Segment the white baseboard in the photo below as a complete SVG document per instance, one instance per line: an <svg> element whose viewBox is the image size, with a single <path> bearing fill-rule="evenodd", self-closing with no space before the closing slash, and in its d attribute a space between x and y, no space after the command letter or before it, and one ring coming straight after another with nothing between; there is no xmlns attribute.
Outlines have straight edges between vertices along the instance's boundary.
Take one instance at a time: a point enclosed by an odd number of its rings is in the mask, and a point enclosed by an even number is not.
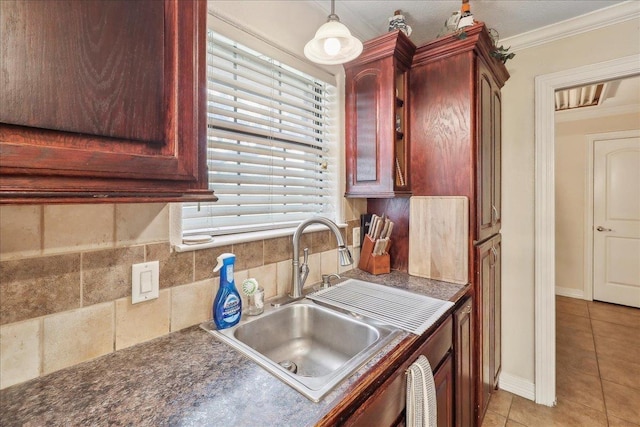
<svg viewBox="0 0 640 427"><path fill-rule="evenodd" d="M504 390L530 400L535 401L535 384L532 382L516 376L511 375L507 373L502 372L499 377L499 389Z"/></svg>
<svg viewBox="0 0 640 427"><path fill-rule="evenodd" d="M561 296L580 299L585 299L584 289L580 289L570 288L556 286L555 289L555 294L559 296Z"/></svg>

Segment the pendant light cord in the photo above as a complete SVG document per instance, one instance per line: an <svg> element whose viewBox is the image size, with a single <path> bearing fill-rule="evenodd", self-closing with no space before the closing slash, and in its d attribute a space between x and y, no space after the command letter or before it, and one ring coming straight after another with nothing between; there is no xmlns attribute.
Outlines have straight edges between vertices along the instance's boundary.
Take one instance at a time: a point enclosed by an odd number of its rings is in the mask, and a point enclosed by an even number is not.
<svg viewBox="0 0 640 427"><path fill-rule="evenodd" d="M336 21L340 22L340 21L339 17L335 14L335 0L331 0L331 12L329 16L327 22L332 21Z"/></svg>

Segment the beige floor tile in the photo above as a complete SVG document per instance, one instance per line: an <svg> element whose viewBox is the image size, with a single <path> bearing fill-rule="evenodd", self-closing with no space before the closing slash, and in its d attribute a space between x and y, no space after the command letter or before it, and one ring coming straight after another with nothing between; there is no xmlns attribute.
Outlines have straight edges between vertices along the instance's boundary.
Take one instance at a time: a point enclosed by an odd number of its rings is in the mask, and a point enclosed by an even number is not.
<svg viewBox="0 0 640 427"><path fill-rule="evenodd" d="M558 312L556 315L556 328L566 328L573 329L590 332L592 327L591 326L591 320L587 317L580 316L569 313L563 312Z"/></svg>
<svg viewBox="0 0 640 427"><path fill-rule="evenodd" d="M599 368L601 379L640 390L640 364L614 358L603 356L599 356L598 361Z"/></svg>
<svg viewBox="0 0 640 427"><path fill-rule="evenodd" d="M638 354L640 354L640 345L636 345L632 343L622 341L614 337L602 336L595 336L596 352L597 357L602 357L602 356L615 358L634 363L638 361Z"/></svg>
<svg viewBox="0 0 640 427"><path fill-rule="evenodd" d="M632 327L600 320L593 319L591 320L593 331L593 335L608 337L618 339L618 340L636 345L640 345L640 325L637 327Z"/></svg>
<svg viewBox="0 0 640 427"><path fill-rule="evenodd" d="M640 309L599 302L591 302L563 297L556 297L556 364L558 405L554 408L540 407L515 395L513 399L506 426L516 426L515 422L519 422L528 427L543 426L581 426L602 425L612 427L640 427L640 362L637 356L640 352Z"/></svg>
<svg viewBox="0 0 640 427"><path fill-rule="evenodd" d="M598 376L588 375L573 371L557 369L557 375L556 392L558 401L565 400L584 405L604 413L605 412L604 399L602 393L601 379Z"/></svg>
<svg viewBox="0 0 640 427"><path fill-rule="evenodd" d="M501 415L495 413L491 411L487 411L483 420L482 427L504 427L507 421L507 418Z"/></svg>
<svg viewBox="0 0 640 427"><path fill-rule="evenodd" d="M640 424L640 390L620 385L604 380L602 382L607 410L607 414L633 423Z"/></svg>
<svg viewBox="0 0 640 427"><path fill-rule="evenodd" d="M587 307L587 301L579 299L557 296L556 299L556 311L575 315L585 317L589 317L589 311Z"/></svg>
<svg viewBox="0 0 640 427"><path fill-rule="evenodd" d="M588 308L591 319L600 320L636 328L640 328L640 309L595 301L588 303Z"/></svg>
<svg viewBox="0 0 640 427"><path fill-rule="evenodd" d="M557 345L556 358L556 370L566 369L594 376L599 376L598 362L597 360L595 351L591 351L583 350L562 345Z"/></svg>
<svg viewBox="0 0 640 427"><path fill-rule="evenodd" d="M590 331L583 331L561 327L556 329L556 340L557 346L566 346L588 351L595 351L593 335Z"/></svg>
<svg viewBox="0 0 640 427"><path fill-rule="evenodd" d="M506 424L505 427L528 427L523 424L508 419Z"/></svg>
<svg viewBox="0 0 640 427"><path fill-rule="evenodd" d="M608 416L609 426L610 427L640 427L640 424L632 423L610 415Z"/></svg>
<svg viewBox="0 0 640 427"><path fill-rule="evenodd" d="M496 414L508 417L509 411L512 401L514 395L512 393L502 390L497 390L491 394L489 403L488 410Z"/></svg>
<svg viewBox="0 0 640 427"><path fill-rule="evenodd" d="M605 414L594 409L573 402L559 400L557 407L549 407L542 405L538 405L534 402L514 395L508 419L530 427L607 427L607 422Z"/></svg>

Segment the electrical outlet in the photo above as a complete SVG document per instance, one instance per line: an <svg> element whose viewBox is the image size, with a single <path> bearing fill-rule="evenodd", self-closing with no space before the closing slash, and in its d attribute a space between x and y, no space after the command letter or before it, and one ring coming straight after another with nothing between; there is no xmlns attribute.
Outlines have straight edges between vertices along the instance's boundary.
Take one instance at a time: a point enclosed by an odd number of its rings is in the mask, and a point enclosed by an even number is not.
<svg viewBox="0 0 640 427"><path fill-rule="evenodd" d="M158 298L159 296L159 261L154 261L150 262L142 263L132 265L132 304L138 303Z"/></svg>
<svg viewBox="0 0 640 427"><path fill-rule="evenodd" d="M359 227L357 227L353 229L353 247L360 247L361 237L361 228Z"/></svg>

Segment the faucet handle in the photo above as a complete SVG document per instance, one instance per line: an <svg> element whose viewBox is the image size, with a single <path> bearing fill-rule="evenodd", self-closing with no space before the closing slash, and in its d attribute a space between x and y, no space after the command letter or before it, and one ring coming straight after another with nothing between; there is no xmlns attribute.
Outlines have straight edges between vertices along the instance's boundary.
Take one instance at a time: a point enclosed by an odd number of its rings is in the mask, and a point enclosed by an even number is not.
<svg viewBox="0 0 640 427"><path fill-rule="evenodd" d="M331 286L331 282L330 281L332 277L334 277L338 279L342 279L341 278L338 274L333 273L335 274L323 274L322 277L322 286L323 288L327 288Z"/></svg>
<svg viewBox="0 0 640 427"><path fill-rule="evenodd" d="M304 252L303 263L300 265L298 273L299 275L299 279L301 289L303 287L306 280L310 271L310 269L308 265L308 255L309 249L305 247Z"/></svg>

